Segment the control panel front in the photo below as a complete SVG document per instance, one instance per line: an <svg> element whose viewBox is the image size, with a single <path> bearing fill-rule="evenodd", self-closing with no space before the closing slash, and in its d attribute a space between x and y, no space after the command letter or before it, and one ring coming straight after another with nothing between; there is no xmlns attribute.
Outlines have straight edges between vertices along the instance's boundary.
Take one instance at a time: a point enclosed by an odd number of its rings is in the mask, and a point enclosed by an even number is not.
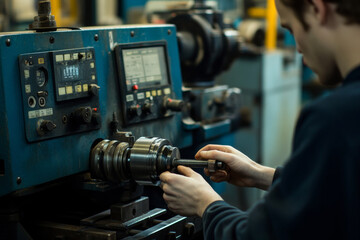
<svg viewBox="0 0 360 240"><path fill-rule="evenodd" d="M176 100L172 99L173 93L172 85L169 72L169 66L166 42L152 42L129 44L122 44L115 47L116 60L117 64L118 74L120 82L120 91L122 100L123 120L125 126L150 120L152 120L173 115L172 111L181 111L183 105L183 101Z"/></svg>
<svg viewBox="0 0 360 240"><path fill-rule="evenodd" d="M21 79L26 136L29 142L37 141L98 129L100 128L101 118L99 112L99 88L97 81L95 53L93 48L85 48L81 49L75 49L47 52L23 54L19 56L19 63Z"/></svg>

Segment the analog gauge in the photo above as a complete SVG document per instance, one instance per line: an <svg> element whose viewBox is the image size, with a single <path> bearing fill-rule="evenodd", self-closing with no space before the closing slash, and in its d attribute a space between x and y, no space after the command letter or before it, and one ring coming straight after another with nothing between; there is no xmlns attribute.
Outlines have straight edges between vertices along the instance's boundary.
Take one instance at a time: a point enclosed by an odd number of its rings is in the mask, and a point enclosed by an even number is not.
<svg viewBox="0 0 360 240"><path fill-rule="evenodd" d="M48 77L47 72L45 68L39 68L36 72L36 82L39 87L42 87L46 85L47 83Z"/></svg>

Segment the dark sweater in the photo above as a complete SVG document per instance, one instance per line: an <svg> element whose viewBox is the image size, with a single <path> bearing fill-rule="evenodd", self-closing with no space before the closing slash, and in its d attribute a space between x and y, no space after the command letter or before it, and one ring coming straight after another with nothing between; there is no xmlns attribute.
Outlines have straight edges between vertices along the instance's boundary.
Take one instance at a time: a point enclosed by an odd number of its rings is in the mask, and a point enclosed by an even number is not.
<svg viewBox="0 0 360 240"><path fill-rule="evenodd" d="M271 187L266 196L256 203L252 208L245 212L233 207L222 201L213 202L205 211L203 217L204 233L205 239L257 239L261 240L270 239L302 239L337 239L360 239L360 66L349 74L341 86L330 94L314 102L303 109L298 121L295 131L292 154L283 168L276 171L275 178Z"/></svg>

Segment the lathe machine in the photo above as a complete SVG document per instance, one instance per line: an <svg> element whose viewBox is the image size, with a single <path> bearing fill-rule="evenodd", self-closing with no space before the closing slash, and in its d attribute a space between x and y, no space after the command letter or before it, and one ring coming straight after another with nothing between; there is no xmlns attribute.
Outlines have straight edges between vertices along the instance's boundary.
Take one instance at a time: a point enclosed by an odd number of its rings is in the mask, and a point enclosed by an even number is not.
<svg viewBox="0 0 360 240"><path fill-rule="evenodd" d="M226 36L221 28L213 29L211 24L200 18L202 14L197 14L194 21L208 29L200 36L193 38L182 27L182 34L177 36L175 26L171 24L91 28L57 28L54 17L50 13L49 1L42 1L39 6L39 13L29 31L0 34L0 239L193 239L201 230L199 219L182 217L167 211L157 184L159 174L164 171L174 171L179 164L195 167L206 167L212 170L224 167L222 163L180 159L180 150L190 147L197 143L228 133L239 125L239 90L221 86L213 86L213 77L206 85L204 79L195 74L203 88L190 79L190 71L185 72L188 88L183 89L181 66L178 45L189 50L182 63L183 67L189 67L189 61L208 61L209 57L201 59L201 37L208 38L206 44L217 43L215 64L237 44L227 45L234 36ZM202 70L209 63L201 63ZM144 188L144 184L156 187ZM212 51L211 45L205 45ZM209 12L206 8L202 13Z"/></svg>

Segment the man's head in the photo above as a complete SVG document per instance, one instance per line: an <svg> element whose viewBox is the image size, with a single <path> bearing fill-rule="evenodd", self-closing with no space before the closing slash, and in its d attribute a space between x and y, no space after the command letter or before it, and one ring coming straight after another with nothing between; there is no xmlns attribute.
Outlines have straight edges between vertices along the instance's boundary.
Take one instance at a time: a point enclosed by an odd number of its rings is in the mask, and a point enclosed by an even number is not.
<svg viewBox="0 0 360 240"><path fill-rule="evenodd" d="M341 15L345 17L347 19L348 23L360 23L360 1L358 0L324 0L324 2L337 4L336 5L336 12ZM306 30L309 27L304 18L304 14L306 7L313 1L309 0L280 0L283 4L293 10L293 11L298 19L300 20Z"/></svg>
<svg viewBox="0 0 360 240"><path fill-rule="evenodd" d="M290 30L296 39L298 51L303 53L304 62L317 73L322 83L328 85L336 85L341 79L339 64L339 52L335 52L339 43L337 36L341 33L344 26L354 24L360 24L360 0L275 0L280 17L282 25Z"/></svg>

